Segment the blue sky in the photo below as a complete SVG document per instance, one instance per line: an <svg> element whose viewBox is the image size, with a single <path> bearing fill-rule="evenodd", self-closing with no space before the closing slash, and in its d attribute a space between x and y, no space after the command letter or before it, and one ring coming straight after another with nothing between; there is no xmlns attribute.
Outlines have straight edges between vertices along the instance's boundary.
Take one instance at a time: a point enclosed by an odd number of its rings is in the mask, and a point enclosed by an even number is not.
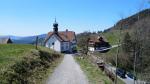
<svg viewBox="0 0 150 84"><path fill-rule="evenodd" d="M36 35L46 33L53 30L51 29L53 29L52 25L56 16L57 20L58 24L59 22L59 30L62 31L66 29L74 31L78 33L85 31L94 31L103 30L108 28L114 25L117 21L121 19L121 17L126 17L131 15L137 12L139 8L144 9L150 7L150 4L147 3L148 0L0 0L0 35L10 35L25 36Z"/></svg>

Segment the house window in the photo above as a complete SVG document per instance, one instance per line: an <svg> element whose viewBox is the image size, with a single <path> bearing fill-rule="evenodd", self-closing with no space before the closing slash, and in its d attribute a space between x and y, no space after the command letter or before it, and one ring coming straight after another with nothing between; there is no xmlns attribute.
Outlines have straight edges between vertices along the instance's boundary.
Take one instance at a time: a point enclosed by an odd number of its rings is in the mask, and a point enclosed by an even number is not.
<svg viewBox="0 0 150 84"><path fill-rule="evenodd" d="M66 45L66 49L68 49L68 45Z"/></svg>
<svg viewBox="0 0 150 84"><path fill-rule="evenodd" d="M54 45L54 42L51 44Z"/></svg>
<svg viewBox="0 0 150 84"><path fill-rule="evenodd" d="M69 43L66 44L66 49L69 49Z"/></svg>
<svg viewBox="0 0 150 84"><path fill-rule="evenodd" d="M65 47L61 46L61 49L64 50L64 48Z"/></svg>

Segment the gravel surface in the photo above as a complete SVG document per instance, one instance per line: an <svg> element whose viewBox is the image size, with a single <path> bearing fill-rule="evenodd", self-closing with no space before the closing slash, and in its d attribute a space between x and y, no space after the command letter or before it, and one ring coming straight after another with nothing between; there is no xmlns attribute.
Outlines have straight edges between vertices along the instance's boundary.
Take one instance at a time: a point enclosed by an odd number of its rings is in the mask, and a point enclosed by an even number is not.
<svg viewBox="0 0 150 84"><path fill-rule="evenodd" d="M77 64L72 55L68 54L66 55L65 55L63 60L61 64L56 68L54 72L49 78L47 82L47 84L89 84L88 81L88 80L78 64Z"/></svg>

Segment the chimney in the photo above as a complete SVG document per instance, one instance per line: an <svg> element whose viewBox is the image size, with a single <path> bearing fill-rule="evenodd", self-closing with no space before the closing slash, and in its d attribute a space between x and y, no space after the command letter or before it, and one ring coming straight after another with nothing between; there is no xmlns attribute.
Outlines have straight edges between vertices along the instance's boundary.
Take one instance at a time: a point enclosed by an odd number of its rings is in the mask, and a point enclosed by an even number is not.
<svg viewBox="0 0 150 84"><path fill-rule="evenodd" d="M67 37L68 29L66 29L65 35L67 39Z"/></svg>
<svg viewBox="0 0 150 84"><path fill-rule="evenodd" d="M68 32L68 29L66 29L66 32Z"/></svg>

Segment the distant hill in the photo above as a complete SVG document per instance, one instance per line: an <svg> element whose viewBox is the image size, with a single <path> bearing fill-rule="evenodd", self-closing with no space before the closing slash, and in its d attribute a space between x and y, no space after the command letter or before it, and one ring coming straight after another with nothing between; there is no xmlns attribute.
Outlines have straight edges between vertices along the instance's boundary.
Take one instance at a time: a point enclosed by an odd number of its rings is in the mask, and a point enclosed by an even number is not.
<svg viewBox="0 0 150 84"><path fill-rule="evenodd" d="M130 34L138 30L143 31L145 31L149 29L150 25L150 9L146 9L144 10L143 10L135 14L123 19L123 20L118 21L115 26L112 26L112 27L105 30L104 30L103 34L107 39L110 43L114 45L117 44L117 43L119 36L122 40L124 35L126 32L129 32ZM121 35L119 35L119 32L121 28Z"/></svg>
<svg viewBox="0 0 150 84"><path fill-rule="evenodd" d="M9 38L17 40L23 38L19 36L7 35L5 36L0 36L0 38Z"/></svg>
<svg viewBox="0 0 150 84"><path fill-rule="evenodd" d="M140 23L138 26L142 25L140 24L143 23L143 20L147 19L145 20L150 22L150 9L146 9L144 10L143 10L133 15L119 21L117 23L115 27L114 26L105 30L104 32L112 31L113 30L117 30L121 27L123 29L129 29L136 28L134 25L138 23Z"/></svg>
<svg viewBox="0 0 150 84"><path fill-rule="evenodd" d="M25 37L15 36L10 35L4 36L0 36L0 38L11 38L13 42L13 43L18 44L34 44L37 36L39 37L40 41L43 41L45 39L46 35L47 34L40 34L42 35L30 36Z"/></svg>

